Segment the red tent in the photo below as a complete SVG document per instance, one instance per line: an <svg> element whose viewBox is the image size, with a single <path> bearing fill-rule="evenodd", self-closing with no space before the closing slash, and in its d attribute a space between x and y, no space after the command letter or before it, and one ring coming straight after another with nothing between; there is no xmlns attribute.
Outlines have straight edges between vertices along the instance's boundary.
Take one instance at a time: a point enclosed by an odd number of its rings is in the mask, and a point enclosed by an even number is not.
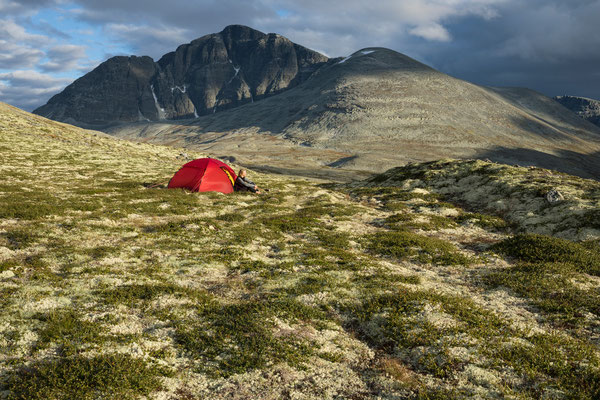
<svg viewBox="0 0 600 400"><path fill-rule="evenodd" d="M203 158L194 160L186 164L173 176L168 185L168 188L185 188L194 191L202 192L211 191L216 191L224 193L232 193L236 175L232 168L220 161L212 158Z"/></svg>

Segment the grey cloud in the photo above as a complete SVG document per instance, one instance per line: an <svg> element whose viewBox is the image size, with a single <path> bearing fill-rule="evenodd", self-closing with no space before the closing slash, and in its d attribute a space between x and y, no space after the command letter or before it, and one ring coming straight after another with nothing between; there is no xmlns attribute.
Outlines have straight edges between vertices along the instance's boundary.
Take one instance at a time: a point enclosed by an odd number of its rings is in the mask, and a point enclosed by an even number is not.
<svg viewBox="0 0 600 400"><path fill-rule="evenodd" d="M188 41L189 33L187 30L176 27L154 26L125 24L108 24L105 29L107 33L121 41L126 42L135 51L140 55L148 55L156 59L168 52L172 51L179 45Z"/></svg>
<svg viewBox="0 0 600 400"><path fill-rule="evenodd" d="M445 20L456 16L473 15L487 19L498 15L495 6L506 0L456 0L451 3L437 0L382 0L370 3L367 8L362 0L329 1L305 0L253 0L249 1L213 0L190 2L183 0L164 1L160 0L149 0L141 6L137 3L114 0L79 0L81 8L75 11L77 17L85 21L102 24L109 29L109 25L121 27L116 36L131 43L134 49L154 57L158 56L157 45L162 52L178 38L182 38L177 45L208 33L217 32L227 25L234 23L242 23L264 31L281 33L304 45L321 50L330 55L338 56L352 52L358 47L378 45L396 47L391 39L401 37L407 41L412 37L423 37L430 40L449 41L451 37L444 25ZM276 13L280 10L286 10L291 16L283 18ZM161 30L166 39L157 41L156 30ZM140 29L132 29L132 19Z"/></svg>
<svg viewBox="0 0 600 400"><path fill-rule="evenodd" d="M17 1L9 0L0 0L0 15L27 16L35 14L40 7L55 4L61 2L56 0L21 0Z"/></svg>
<svg viewBox="0 0 600 400"><path fill-rule="evenodd" d="M261 4L261 1L212 0L193 2L182 0L174 0L167 2L156 0L149 0L141 6L132 2L125 2L114 0L101 1L93 0L81 0L77 2L82 7L73 11L74 17L86 22L103 25L105 33L119 41L128 44L137 55L148 55L156 59L180 45L207 34L220 31L227 25L239 23L257 27L256 20L267 16L276 17L275 10Z"/></svg>
<svg viewBox="0 0 600 400"><path fill-rule="evenodd" d="M49 23L45 21L39 21L35 23L30 18L26 18L25 21L25 26L28 28L33 28L45 33L47 35L55 38L59 38L65 40L69 40L73 38L68 34L57 28Z"/></svg>
<svg viewBox="0 0 600 400"><path fill-rule="evenodd" d="M158 27L163 26L176 27L204 34L219 31L225 26L234 23L249 23L258 18L269 15L276 15L273 9L262 4L260 0L241 1L233 0L207 0L191 2L184 0L172 0L166 2L162 0L148 0L141 5L136 2L125 2L118 0L79 0L77 3L83 7L76 12L77 17L85 21L103 24L114 23L130 25L134 20L136 24Z"/></svg>
<svg viewBox="0 0 600 400"><path fill-rule="evenodd" d="M299 32L315 31L326 35L328 42L321 45L331 55L344 55L360 47L375 46L390 47L401 51L405 45L423 38L432 41L448 41L452 38L445 25L449 19L465 16L474 16L484 19L489 19L497 15L496 6L505 0L460 0L449 2L426 0L419 1L415 0L384 0L373 2L366 7L364 1L354 0L324 2L313 0L296 1L288 0L280 1L268 0L273 7L279 7L289 11L289 17L270 22L279 27L281 32L292 31Z"/></svg>
<svg viewBox="0 0 600 400"><path fill-rule="evenodd" d="M15 43L25 43L30 46L41 46L49 42L49 37L42 35L28 33L23 26L19 24L13 19L6 18L4 19L0 19L0 39L6 40Z"/></svg>
<svg viewBox="0 0 600 400"><path fill-rule="evenodd" d="M17 71L5 73L0 73L0 80L8 82L14 87L34 86L37 88L45 89L54 87L70 82L71 80L67 78L56 78L50 75L31 70L17 70Z"/></svg>
<svg viewBox="0 0 600 400"><path fill-rule="evenodd" d="M14 21L13 19L6 18L0 20L0 69L31 69L44 58L45 54L43 50L44 45L52 42L52 39L46 36L28 33L23 26Z"/></svg>
<svg viewBox="0 0 600 400"><path fill-rule="evenodd" d="M63 78L56 78L33 71L29 70L21 70L8 73L0 73L0 97L3 101L20 108L30 111L46 103L50 97L64 88L72 80Z"/></svg>
<svg viewBox="0 0 600 400"><path fill-rule="evenodd" d="M455 39L444 45L426 43L426 59L435 67L455 76L482 84L497 86L519 86L530 87L548 95L571 94L596 98L600 98L600 82L597 77L600 54L595 50L600 48L600 35L595 23L600 17L600 1L574 1L568 3L556 0L532 0L526 3L513 1L499 8L500 17L487 21L472 19L457 21L447 27Z"/></svg>
<svg viewBox="0 0 600 400"><path fill-rule="evenodd" d="M30 47L12 43L6 40L0 39L0 69L6 69L8 70L22 68L32 68L44 57L44 53L39 50L30 48Z"/></svg>
<svg viewBox="0 0 600 400"><path fill-rule="evenodd" d="M46 63L39 66L44 72L61 72L73 70L79 68L79 62L86 59L85 46L73 45L59 45L51 48L46 52L46 57L50 60Z"/></svg>
<svg viewBox="0 0 600 400"><path fill-rule="evenodd" d="M505 34L497 52L499 56L513 56L532 61L552 62L564 59L575 59L588 56L591 50L600 48L600 35L597 28L597 22L600 15L600 1L575 1L567 6L561 1L546 1L532 0L526 4L517 3L511 10L504 9L503 28Z"/></svg>

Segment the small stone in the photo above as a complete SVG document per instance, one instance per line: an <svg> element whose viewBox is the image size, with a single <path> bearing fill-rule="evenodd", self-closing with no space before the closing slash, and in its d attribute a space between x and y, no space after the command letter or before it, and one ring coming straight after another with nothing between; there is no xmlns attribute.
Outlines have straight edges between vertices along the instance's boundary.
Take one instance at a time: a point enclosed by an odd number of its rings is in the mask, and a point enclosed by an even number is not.
<svg viewBox="0 0 600 400"><path fill-rule="evenodd" d="M545 197L548 202L548 203L553 204L560 202L564 200L564 196L556 189L554 188L547 192L547 193Z"/></svg>
<svg viewBox="0 0 600 400"><path fill-rule="evenodd" d="M0 278L3 279L9 279L14 277L15 275L15 273L11 270L6 270L1 273L0 274Z"/></svg>

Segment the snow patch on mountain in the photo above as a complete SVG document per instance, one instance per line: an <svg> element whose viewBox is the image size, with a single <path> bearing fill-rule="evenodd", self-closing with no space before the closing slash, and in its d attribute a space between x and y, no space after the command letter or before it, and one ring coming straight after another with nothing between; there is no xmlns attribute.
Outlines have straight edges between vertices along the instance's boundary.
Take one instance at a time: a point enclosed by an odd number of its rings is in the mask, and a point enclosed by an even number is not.
<svg viewBox="0 0 600 400"><path fill-rule="evenodd" d="M154 86L152 85L151 84L151 89L154 100L158 115L159 120L163 120L167 118L166 117L165 109L160 106L156 95L154 90Z"/></svg>

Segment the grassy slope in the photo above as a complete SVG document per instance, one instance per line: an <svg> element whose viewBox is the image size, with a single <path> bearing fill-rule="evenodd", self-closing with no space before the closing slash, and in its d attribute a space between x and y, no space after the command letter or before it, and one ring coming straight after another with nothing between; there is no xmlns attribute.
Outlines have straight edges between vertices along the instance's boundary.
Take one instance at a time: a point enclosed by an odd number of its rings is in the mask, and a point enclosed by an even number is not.
<svg viewBox="0 0 600 400"><path fill-rule="evenodd" d="M518 167L477 160L441 160L433 162L414 164L391 169L359 186L398 186L408 190L419 188L426 188L470 207L500 215L524 231L556 236L574 240L594 239L600 237L600 185L597 181L585 179L546 169L531 167ZM552 189L558 189L566 200L552 205L547 202L545 196Z"/></svg>
<svg viewBox="0 0 600 400"><path fill-rule="evenodd" d="M9 398L138 398L357 398L541 398L598 398L600 369L596 339L600 316L597 242L577 242L526 234L511 239L507 222L497 217L469 212L439 198L444 186L402 169L361 185L336 187L252 172L252 177L272 189L266 196L197 194L146 187L149 183L166 181L183 162L175 149L124 142L52 122L0 105L0 151L2 155L0 194L0 389ZM590 211L598 188L587 181L592 198L581 200ZM594 219L589 225L574 227L592 239ZM565 190L581 183L561 175ZM468 202L447 191L446 197L461 204ZM464 171L457 161L443 167ZM420 165L424 172L443 169ZM519 222L506 213L509 223Z"/></svg>

